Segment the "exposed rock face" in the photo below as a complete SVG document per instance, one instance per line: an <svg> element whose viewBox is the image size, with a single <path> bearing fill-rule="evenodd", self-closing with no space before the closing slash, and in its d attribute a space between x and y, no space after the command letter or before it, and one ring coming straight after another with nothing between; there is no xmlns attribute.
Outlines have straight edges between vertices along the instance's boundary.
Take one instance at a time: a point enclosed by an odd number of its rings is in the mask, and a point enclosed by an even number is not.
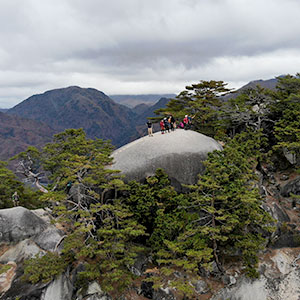
<svg viewBox="0 0 300 300"><path fill-rule="evenodd" d="M213 139L197 132L189 130L178 129L173 132L162 134L159 132L152 137L147 136L139 139L122 147L113 152L114 163L110 168L120 170L125 176L125 180L141 180L154 174L157 168L163 168L170 177L183 184L192 184L196 182L198 174L203 173L204 169L202 162L207 159L207 154L215 150L222 150L222 146Z"/></svg>
<svg viewBox="0 0 300 300"><path fill-rule="evenodd" d="M284 186L282 187L281 191L281 195L285 197L289 197L290 195L290 193L297 194L295 195L300 194L300 176L289 182Z"/></svg>
<svg viewBox="0 0 300 300"><path fill-rule="evenodd" d="M289 222L290 220L289 216L288 215L284 209L280 207L274 202L272 206L270 207L271 211L271 214L273 218L279 222Z"/></svg>
<svg viewBox="0 0 300 300"><path fill-rule="evenodd" d="M0 263L9 263L7 262L13 261L17 263L21 262L25 259L31 258L31 257L35 256L35 255L43 252L32 240L28 239L27 239L20 242L15 245L9 247L9 248L5 253L1 255L0 259Z"/></svg>
<svg viewBox="0 0 300 300"><path fill-rule="evenodd" d="M72 296L73 288L70 283L66 275L61 275L48 286L45 290L43 294L40 299L43 300L71 300Z"/></svg>
<svg viewBox="0 0 300 300"><path fill-rule="evenodd" d="M290 247L294 248L300 246L300 231L294 226L286 226L291 220L285 209L281 206L273 202L267 205L263 205L264 209L276 220L276 231L272 235L271 242L268 247L275 249L280 248Z"/></svg>
<svg viewBox="0 0 300 300"><path fill-rule="evenodd" d="M249 280L244 278L238 285L233 287L234 288L225 288L214 297L213 296L212 300L228 300L226 299L235 300L251 300L256 299L263 300L267 300L267 293L265 287L266 283L266 279L262 278L259 280L252 282Z"/></svg>
<svg viewBox="0 0 300 300"><path fill-rule="evenodd" d="M50 224L50 218L44 210L31 211L22 207L17 207L13 208L0 210L0 232L1 236L0 243L0 262L3 266L4 270L0 275L0 299L13 300L18 299L42 299L46 300L61 299L71 299L66 296L65 290L72 291L72 289L67 289L68 285L60 278L53 282L50 286L45 289L46 284L41 283L34 285L24 282L21 278L24 266L23 265L24 260L39 254L45 253L45 250L53 251L55 247L62 237L62 232L56 229L55 225ZM54 292L61 294L61 298L51 298Z"/></svg>
<svg viewBox="0 0 300 300"><path fill-rule="evenodd" d="M77 300L112 300L112 298L111 297L106 295L107 294L103 292L99 284L98 283L94 281L95 282L90 283L87 290L84 295L80 295L80 296L75 299Z"/></svg>
<svg viewBox="0 0 300 300"><path fill-rule="evenodd" d="M15 208L4 209L0 211L0 242L17 242L25 239L39 233L45 229L46 224L43 220L38 217L33 213L27 209L22 207L13 207Z"/></svg>
<svg viewBox="0 0 300 300"><path fill-rule="evenodd" d="M300 296L300 292L299 288L300 284L300 268L298 263L299 257L297 257L298 251L293 251L289 249L281 249L273 252L269 257L264 259L264 263L260 267L261 273L261 277L255 280L251 280L243 277L240 277L235 285L231 287L226 287L218 292L218 293L210 299L214 300L254 300L252 299L266 300L270 299L274 300L293 299L297 300Z"/></svg>
<svg viewBox="0 0 300 300"><path fill-rule="evenodd" d="M0 299L13 300L17 299L32 300L69 300L73 299L82 300L112 300L101 288L97 282L91 283L86 290L81 290L75 298L73 297L75 293L74 280L75 274L71 274L67 271L66 273L59 276L50 283L45 283L31 284L22 280L22 276L24 272L24 260L32 257L38 254L42 255L49 251L58 251L57 246L63 238L63 232L51 224L51 217L45 210L41 209L31 211L22 207L0 210L0 226L2 237L0 241Z"/></svg>
<svg viewBox="0 0 300 300"><path fill-rule="evenodd" d="M170 288L165 288L153 289L153 283L151 282L142 282L141 289L141 293L144 297L155 300L176 300L176 298L173 294Z"/></svg>
<svg viewBox="0 0 300 300"><path fill-rule="evenodd" d="M49 227L51 228L48 228L39 234L34 238L34 242L41 248L44 250L51 251L55 251L56 249L56 247L62 236L61 235L61 231L54 227Z"/></svg>
<svg viewBox="0 0 300 300"><path fill-rule="evenodd" d="M279 228L276 232L276 235L271 244L270 243L270 248L281 248L288 247L295 248L300 246L300 234L299 230L291 230L289 229L284 232Z"/></svg>
<svg viewBox="0 0 300 300"><path fill-rule="evenodd" d="M199 280L194 284L195 290L198 294L204 294L208 292L209 290L209 288L206 282L202 280Z"/></svg>
<svg viewBox="0 0 300 300"><path fill-rule="evenodd" d="M1 292L5 292L8 291L15 276L16 275L15 272L17 266L14 262L10 262L8 263L7 264L7 271L0 274L0 290Z"/></svg>

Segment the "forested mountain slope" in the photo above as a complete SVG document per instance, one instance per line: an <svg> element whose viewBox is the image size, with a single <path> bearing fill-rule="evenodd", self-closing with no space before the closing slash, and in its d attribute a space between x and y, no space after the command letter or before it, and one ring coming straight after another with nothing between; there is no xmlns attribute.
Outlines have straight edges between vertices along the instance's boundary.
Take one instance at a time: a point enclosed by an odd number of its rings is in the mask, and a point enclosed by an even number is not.
<svg viewBox="0 0 300 300"><path fill-rule="evenodd" d="M55 132L51 127L44 123L38 121L26 119L21 117L6 114L0 112L0 160L5 160L22 151L26 150L27 147L33 145L39 147L52 140L52 137Z"/></svg>
<svg viewBox="0 0 300 300"><path fill-rule="evenodd" d="M42 121L52 127L58 132L68 128L83 128L90 138L110 139L114 145L119 146L137 137L137 133L133 121L135 114L128 108L122 105L116 103L105 94L95 89L89 88L86 89L74 86L70 87L48 91L42 94L30 97L14 107L8 110L8 114L21 116L25 118Z"/></svg>

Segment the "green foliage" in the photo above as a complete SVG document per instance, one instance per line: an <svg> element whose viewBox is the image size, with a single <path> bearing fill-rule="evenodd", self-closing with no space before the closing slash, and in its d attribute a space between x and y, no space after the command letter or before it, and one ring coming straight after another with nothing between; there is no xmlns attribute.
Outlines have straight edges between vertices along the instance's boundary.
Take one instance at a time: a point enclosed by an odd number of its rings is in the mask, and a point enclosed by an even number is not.
<svg viewBox="0 0 300 300"><path fill-rule="evenodd" d="M12 196L15 191L19 193L23 192L24 189L23 186L17 179L13 172L6 168L7 163L3 162L0 162L0 208L5 208L12 207L13 205L12 200Z"/></svg>
<svg viewBox="0 0 300 300"><path fill-rule="evenodd" d="M242 261L248 275L252 277L258 276L256 269L258 261L257 255L264 246L266 234L274 229L270 225L274 220L261 208L262 200L257 189L256 167L264 158L266 143L276 136L276 149L285 148L296 153L299 149L300 100L299 78L287 77L279 80L280 89L276 92L265 91L259 88L250 90L231 100L225 105L220 102L219 97L229 91L223 81L205 81L189 86L158 113L164 115L172 113L179 121L186 114L193 116L193 123L197 131L214 136L223 133L222 137L226 143L223 151L216 151L208 155L205 174L200 176L197 184L190 186L190 191L185 193L177 193L171 185L167 175L163 170L159 169L143 183L132 182L125 184L116 172L105 168L113 161L110 156L112 148L110 144L101 140L88 140L82 130L69 129L55 136L53 143L47 145L39 152L32 148L20 155L24 158L33 157L32 161L37 170L43 168L51 182L47 193L41 199L51 204L56 220L65 226L66 234L61 255L51 254L28 261L26 268L26 278L33 282L49 280L65 270L67 265L73 268L80 264L84 266L83 270L78 274L80 286L94 280L99 280L103 289L108 292L115 290L121 291L132 283L134 277L129 270L139 252L149 250L154 260L159 266L159 274L147 279L154 282L154 288L167 282L185 295L192 295L193 289L184 276L179 278L173 275L179 270L191 279L203 269L210 270L214 261L222 272L224 261L232 259ZM42 266L49 255L50 266ZM231 131L230 137L223 134ZM72 182L71 189L66 188Z"/></svg>
<svg viewBox="0 0 300 300"><path fill-rule="evenodd" d="M281 101L284 103L284 109L282 112L282 117L276 122L275 127L275 136L278 142L275 148L288 149L291 153L295 153L298 157L300 154L300 92L298 95L292 94L287 98ZM300 86L300 79L299 84Z"/></svg>
<svg viewBox="0 0 300 300"><path fill-rule="evenodd" d="M297 72L296 76L291 75L287 75L282 77L277 77L278 82L276 91L270 93L272 96L278 100L283 100L289 97L290 95L294 94L299 94L300 92L300 74L298 73ZM276 105L278 110L279 110L279 106Z"/></svg>
<svg viewBox="0 0 300 300"><path fill-rule="evenodd" d="M128 205L135 219L141 224L146 227L146 231L150 237L147 240L147 245L155 252L162 248L164 239L173 240L184 227L188 221L189 216L186 211L181 208L188 204L188 195L183 194L179 195L170 184L167 174L161 169L157 169L155 175L147 178L147 182L144 184L140 184L134 181L129 183L128 191L129 195L124 200Z"/></svg>
<svg viewBox="0 0 300 300"><path fill-rule="evenodd" d="M273 219L261 208L261 198L255 186L256 178L254 172L261 143L261 134L250 132L238 135L225 146L224 151L217 151L210 153L206 164L206 173L199 177L198 185L192 186L191 201L186 209L190 211L191 217L189 222L175 240L163 240L168 249L163 249L158 253L161 258L158 262L165 266L166 272L175 272L177 268L182 268L188 273L198 273L200 268L209 269L212 261L216 262L220 270L222 270L222 259L232 256L242 259L249 275L255 276L256 271L258 251L264 246L264 239L261 233L273 230L269 225Z"/></svg>
<svg viewBox="0 0 300 300"><path fill-rule="evenodd" d="M19 196L19 205L29 208L36 208L41 207L41 203L42 202L38 201L39 193L27 187L24 187L23 183L20 182L12 171L7 168L7 163L0 161L0 209L13 207L12 195L17 192Z"/></svg>
<svg viewBox="0 0 300 300"><path fill-rule="evenodd" d="M95 204L90 206L90 212L82 212L82 219L91 219L99 217L101 222L94 233L92 226L96 224L90 224L90 229L83 223L79 219L74 225L76 226L65 242L63 253L69 253L71 249L75 254L76 260L84 261L85 270L80 273L80 279L93 280L100 277L104 290L109 291L113 290L115 284L120 291L129 285L133 277L128 268L134 263L134 259L142 248L136 245L134 241L137 237L144 234L144 228L131 218L131 214L126 206L118 200L115 200L113 204Z"/></svg>
<svg viewBox="0 0 300 300"><path fill-rule="evenodd" d="M145 234L144 227L136 222L128 208L117 196L119 191L126 188L123 181L116 176L117 171L113 171L105 168L113 160L110 156L112 148L110 144L101 140L91 140L87 139L83 130L68 129L64 132L54 136L54 142L45 146L40 153L40 160L44 170L48 172L52 183L52 191L43 195L42 199L51 205L57 221L64 224L66 229L66 236L63 243L63 248L60 256L53 256L52 264L45 270L41 268L39 273L39 266L43 261L44 257L28 261L26 271L27 279L33 282L41 280L48 281L52 277L64 271L66 265L74 265L83 264L84 270L79 273L79 280L81 284L87 283L91 280L101 279L103 290L110 291L117 287L120 292L132 282L133 276L129 269L138 253L142 248L136 245L135 240ZM71 189L66 188L69 182L73 183Z"/></svg>
<svg viewBox="0 0 300 300"><path fill-rule="evenodd" d="M10 268L11 269L12 266L7 264L5 265L0 265L0 275L7 272Z"/></svg>
<svg viewBox="0 0 300 300"><path fill-rule="evenodd" d="M47 144L42 151L42 161L44 170L49 172L49 179L58 184L58 189L63 189L67 184L70 181L74 183L81 183L89 185L100 185L106 183L105 176L114 172L104 169L105 165L111 164L112 158L109 156L112 150L112 146L107 141L103 141L99 139L94 140L88 139L82 129L69 129L54 136L53 143Z"/></svg>
<svg viewBox="0 0 300 300"><path fill-rule="evenodd" d="M10 160L23 159L29 159L30 156L30 160L34 163L34 167L35 169L38 168L40 156L40 152L39 151L36 147L30 146L26 149L26 151L18 153L18 154L11 158L10 159Z"/></svg>
<svg viewBox="0 0 300 300"><path fill-rule="evenodd" d="M42 256L38 255L26 261L25 262L23 280L28 280L33 283L41 282L46 283L50 282L53 278L61 274L65 270L68 265L70 261L65 259L66 258L59 255L60 254L54 253L49 252Z"/></svg>
<svg viewBox="0 0 300 300"><path fill-rule="evenodd" d="M221 120L223 130L227 132L233 138L235 134L240 133L250 128L256 131L269 126L273 122L270 118L270 105L274 102L273 100L264 89L259 86L255 87L257 88L252 88L242 91L239 95L228 100L228 102L224 103L222 107Z"/></svg>
<svg viewBox="0 0 300 300"><path fill-rule="evenodd" d="M219 99L220 96L224 95L230 91L226 86L226 84L222 81L205 81L203 80L198 83L190 86L186 86L186 90L182 91L176 98L171 100L164 109L160 109L156 111L157 114L164 115L173 114L174 117L180 121L183 119L186 114L193 116L193 123L195 130L210 136L214 136L220 128L219 118L221 102Z"/></svg>
<svg viewBox="0 0 300 300"><path fill-rule="evenodd" d="M289 75L278 78L278 83L277 90L270 93L271 97L275 100L271 107L271 111L274 124L275 122L274 130L274 134L277 142L274 146L274 150L279 151L287 151L295 155L299 160L300 150L300 82L299 73L294 76Z"/></svg>

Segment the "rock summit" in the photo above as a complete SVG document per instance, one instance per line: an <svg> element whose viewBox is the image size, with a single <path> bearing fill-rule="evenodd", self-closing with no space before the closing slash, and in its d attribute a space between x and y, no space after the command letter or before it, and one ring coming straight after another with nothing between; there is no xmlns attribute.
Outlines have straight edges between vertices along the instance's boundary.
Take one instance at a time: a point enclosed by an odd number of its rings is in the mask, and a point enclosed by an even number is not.
<svg viewBox="0 0 300 300"><path fill-rule="evenodd" d="M158 168L163 168L170 178L182 184L192 184L196 183L198 174L202 174L205 169L203 163L207 158L207 154L215 150L222 150L222 146L212 138L191 130L177 129L173 132L161 134L160 132L155 133L152 137L146 136L138 139L114 151L112 155L114 159L111 169L120 170L125 177L125 181L135 180L139 181L149 176L153 175Z"/></svg>

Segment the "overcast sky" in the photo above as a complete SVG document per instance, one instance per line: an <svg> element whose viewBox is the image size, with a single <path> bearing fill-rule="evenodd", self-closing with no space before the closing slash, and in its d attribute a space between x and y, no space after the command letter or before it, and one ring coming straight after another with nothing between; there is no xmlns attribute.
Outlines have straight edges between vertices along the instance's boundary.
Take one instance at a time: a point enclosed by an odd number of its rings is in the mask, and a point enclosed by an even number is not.
<svg viewBox="0 0 300 300"><path fill-rule="evenodd" d="M187 84L213 79L226 81L230 87L237 88L252 80L261 79L269 79L282 74L295 74L300 71L300 0L107 0L0 0L0 107L4 108L11 107L30 96L51 89L77 85L83 87L92 87L109 94L177 93L183 90Z"/></svg>

